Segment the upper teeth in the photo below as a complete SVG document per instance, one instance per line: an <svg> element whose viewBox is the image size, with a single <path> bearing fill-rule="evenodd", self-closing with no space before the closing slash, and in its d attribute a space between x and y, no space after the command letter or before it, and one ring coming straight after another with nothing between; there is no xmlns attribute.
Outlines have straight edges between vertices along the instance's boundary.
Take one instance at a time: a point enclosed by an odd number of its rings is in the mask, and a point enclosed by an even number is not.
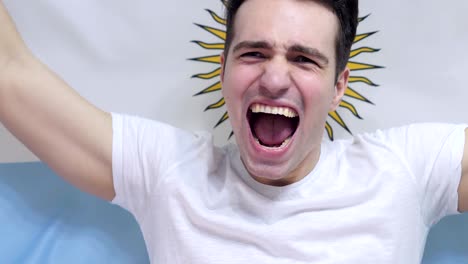
<svg viewBox="0 0 468 264"><path fill-rule="evenodd" d="M265 105L259 104L253 104L250 108L250 110L254 113L265 113L269 114L282 115L291 118L298 116L298 114L292 109L288 107L278 107Z"/></svg>

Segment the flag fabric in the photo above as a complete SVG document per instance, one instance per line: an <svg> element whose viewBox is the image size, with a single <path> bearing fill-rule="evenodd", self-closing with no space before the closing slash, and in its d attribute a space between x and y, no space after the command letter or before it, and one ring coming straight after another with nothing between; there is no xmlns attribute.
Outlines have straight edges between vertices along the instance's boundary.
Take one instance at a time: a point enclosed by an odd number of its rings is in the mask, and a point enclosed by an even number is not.
<svg viewBox="0 0 468 264"><path fill-rule="evenodd" d="M216 93L200 96L193 96L215 81L191 77L200 73L212 71L216 63L205 63L189 59L219 54L219 50L205 49L191 41L221 42L219 38L195 24L204 24L222 28L205 9L209 9L221 16L222 2L217 0L190 1L174 0L164 4L154 1L128 1L120 0L110 1L74 0L68 1L48 0L34 1L17 0L5 2L26 42L34 53L38 57L84 97L99 107L107 111L134 114L167 122L179 127L194 130L211 130L218 118L216 111L203 112L207 106L221 99L220 94ZM0 163L36 161L36 157L26 151L3 127L0 131ZM220 143L225 142L227 137L220 137Z"/></svg>
<svg viewBox="0 0 468 264"><path fill-rule="evenodd" d="M219 57L225 36L222 18L223 2L218 0L189 1L177 0L162 4L149 1L93 1L89 0L77 1L42 0L32 1L5 1L27 43L36 55L82 95L100 108L109 111L131 113L166 122L185 129L213 131L217 144L226 143L230 130L228 122L217 123L226 119L224 105L220 91L219 76ZM466 122L464 97L468 95L463 82L468 55L465 49L468 43L467 20L464 16L464 10L468 10L468 3L452 0L451 4L417 0L410 3L399 1L384 2L363 0L360 9L360 22L350 61L351 81L341 106L336 113L331 113L324 137L339 138L362 132L417 122ZM32 161L37 160L1 126L0 133L0 163Z"/></svg>
<svg viewBox="0 0 468 264"><path fill-rule="evenodd" d="M13 17L23 37L33 53L89 101L107 111L134 114L162 121L189 130L207 130L213 132L217 144L222 145L229 141L231 130L220 90L219 75L219 55L224 46L225 34L223 14L223 0L173 1L73 0L66 1L52 0L4 0L5 4ZM465 14L468 9L468 1L399 0L383 1L361 0L358 33L353 45L350 60L351 78L345 97L338 110L330 114L324 132L324 140L348 137L354 134L418 122L468 123L468 90L464 81L468 67L468 19ZM60 180L44 164L23 162L36 162L37 158L22 146L4 127L0 126L0 180L0 224L6 232L0 239L0 263L99 263L107 262L124 263L144 263L148 261L142 238L134 220L122 210L81 193ZM435 227L429 238L424 263L461 263L468 260L467 216L456 216Z"/></svg>

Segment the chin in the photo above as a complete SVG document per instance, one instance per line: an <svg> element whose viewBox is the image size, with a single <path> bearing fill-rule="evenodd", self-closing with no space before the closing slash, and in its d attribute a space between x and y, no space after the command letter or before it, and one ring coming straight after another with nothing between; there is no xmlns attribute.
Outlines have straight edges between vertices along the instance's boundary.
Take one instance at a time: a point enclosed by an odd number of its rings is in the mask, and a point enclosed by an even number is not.
<svg viewBox="0 0 468 264"><path fill-rule="evenodd" d="M281 164L276 165L261 163L256 163L251 161L249 162L244 162L244 165L252 178L256 179L255 180L264 184L278 186L283 186L294 182L295 180L291 178L291 171L285 168L284 165L279 165Z"/></svg>

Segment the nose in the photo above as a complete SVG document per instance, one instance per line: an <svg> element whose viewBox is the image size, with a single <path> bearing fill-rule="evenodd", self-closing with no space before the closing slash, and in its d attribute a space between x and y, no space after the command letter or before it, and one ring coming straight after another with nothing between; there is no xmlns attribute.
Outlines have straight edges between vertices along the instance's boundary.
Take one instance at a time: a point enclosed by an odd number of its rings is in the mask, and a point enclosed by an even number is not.
<svg viewBox="0 0 468 264"><path fill-rule="evenodd" d="M263 73L260 79L260 91L266 96L273 98L277 98L285 94L288 90L291 85L291 76L289 67L288 62L283 58L275 57L264 63Z"/></svg>

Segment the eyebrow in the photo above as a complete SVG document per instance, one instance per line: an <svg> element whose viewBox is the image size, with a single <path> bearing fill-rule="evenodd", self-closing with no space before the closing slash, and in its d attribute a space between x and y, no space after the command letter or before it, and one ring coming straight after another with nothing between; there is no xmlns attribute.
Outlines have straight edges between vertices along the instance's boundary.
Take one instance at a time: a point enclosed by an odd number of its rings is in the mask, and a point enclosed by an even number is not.
<svg viewBox="0 0 468 264"><path fill-rule="evenodd" d="M301 53L305 54L305 55L313 57L320 61L325 65L328 65L329 61L326 55L325 55L317 49L298 44L294 44L288 48L288 52L292 52ZM237 52L238 50L245 49L272 49L273 47L271 44L265 41L243 41L234 46L233 52Z"/></svg>
<svg viewBox="0 0 468 264"><path fill-rule="evenodd" d="M233 51L234 52L238 51L238 50L246 48L261 49L272 49L272 45L265 41L243 41L234 46Z"/></svg>
<svg viewBox="0 0 468 264"><path fill-rule="evenodd" d="M321 61L323 64L328 65L329 61L329 60L326 55L325 55L317 49L309 47L304 46L302 45L296 44L292 46L287 50L299 53L302 53L315 58Z"/></svg>

